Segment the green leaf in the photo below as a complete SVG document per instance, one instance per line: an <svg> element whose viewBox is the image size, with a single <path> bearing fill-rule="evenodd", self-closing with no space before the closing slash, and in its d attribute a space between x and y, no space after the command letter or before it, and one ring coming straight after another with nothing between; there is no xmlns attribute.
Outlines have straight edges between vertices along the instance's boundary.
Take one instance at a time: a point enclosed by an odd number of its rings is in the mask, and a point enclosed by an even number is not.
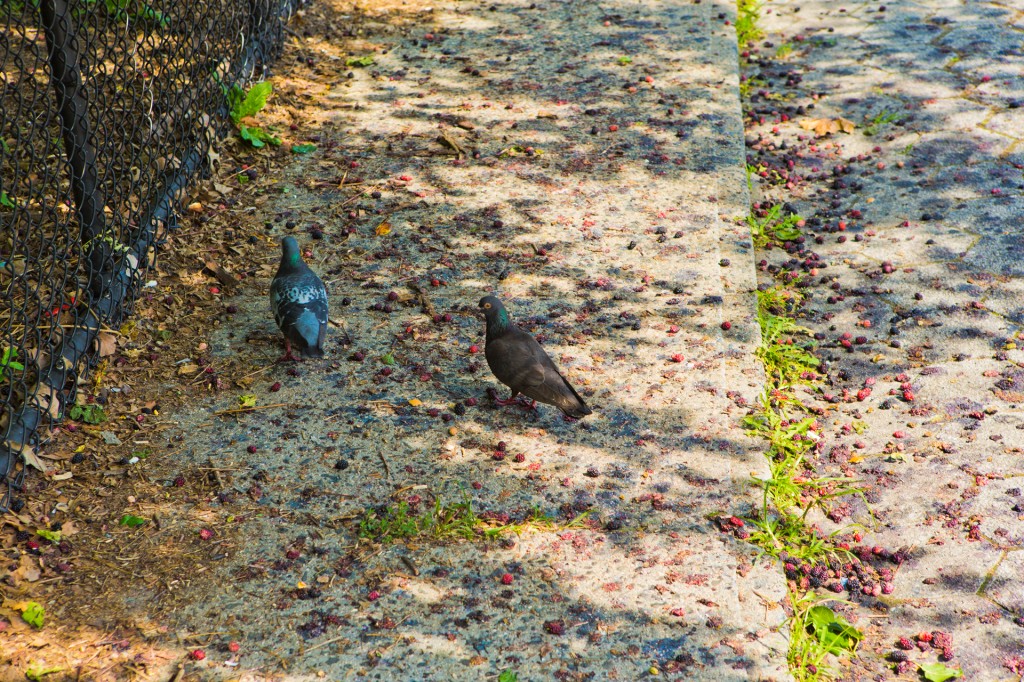
<svg viewBox="0 0 1024 682"><path fill-rule="evenodd" d="M922 664L919 667L925 678L931 682L943 682L950 679L962 677L963 673L961 669L953 669L948 667L942 663L934 663L932 664Z"/></svg>
<svg viewBox="0 0 1024 682"><path fill-rule="evenodd" d="M0 373L10 370L20 371L24 370L24 365L16 360L18 356L17 349L10 347L5 347L2 354L0 357Z"/></svg>
<svg viewBox="0 0 1024 682"><path fill-rule="evenodd" d="M101 406L93 404L85 405L74 405L69 412L71 419L82 421L88 424L97 425L107 420L107 416Z"/></svg>
<svg viewBox="0 0 1024 682"><path fill-rule="evenodd" d="M791 241L796 239L801 235L799 228L792 226L781 226L777 228L775 233L778 239L784 241Z"/></svg>
<svg viewBox="0 0 1024 682"><path fill-rule="evenodd" d="M170 18L165 14L147 5L143 5L141 9L134 15L138 19L155 24L161 27L167 27L170 23Z"/></svg>
<svg viewBox="0 0 1024 682"><path fill-rule="evenodd" d="M255 407L257 403L257 397L254 395L240 395L239 400L240 406L244 408Z"/></svg>
<svg viewBox="0 0 1024 682"><path fill-rule="evenodd" d="M618 58L618 63L622 66L626 66L632 63L633 59L629 56L623 56Z"/></svg>
<svg viewBox="0 0 1024 682"><path fill-rule="evenodd" d="M242 125L239 129L239 133L242 139L248 141L254 148L261 148L265 146L265 143L262 139L262 130L258 128L252 128Z"/></svg>
<svg viewBox="0 0 1024 682"><path fill-rule="evenodd" d="M346 66L364 67L372 65L374 62L373 56L369 55L361 57L351 57L346 60Z"/></svg>
<svg viewBox="0 0 1024 682"><path fill-rule="evenodd" d="M826 606L819 605L811 608L808 612L808 621L819 641L828 652L837 655L854 651L864 635L842 617Z"/></svg>
<svg viewBox="0 0 1024 682"><path fill-rule="evenodd" d="M511 670L505 670L500 673L498 678L498 682L518 682L518 674Z"/></svg>
<svg viewBox="0 0 1024 682"><path fill-rule="evenodd" d="M142 525L148 521L144 518L128 514L124 514L119 522L122 525L132 528Z"/></svg>
<svg viewBox="0 0 1024 682"><path fill-rule="evenodd" d="M396 360L391 352L390 352L383 356L382 355L381 361L383 364L391 366L396 364Z"/></svg>
<svg viewBox="0 0 1024 682"><path fill-rule="evenodd" d="M244 99L237 103L237 107L232 110L232 118L237 122L245 118L256 114L264 108L270 95L272 94L273 86L270 81L263 81L253 85L246 94Z"/></svg>
<svg viewBox="0 0 1024 682"><path fill-rule="evenodd" d="M46 539L54 543L60 543L62 535L60 531L53 531L46 529L40 529L36 531L37 535Z"/></svg>
<svg viewBox="0 0 1024 682"><path fill-rule="evenodd" d="M63 671L63 668L58 667L46 668L33 666L25 669L25 674L26 678L35 682L39 682L47 675L58 673Z"/></svg>
<svg viewBox="0 0 1024 682"><path fill-rule="evenodd" d="M9 196L6 191L0 190L0 205L9 208L16 208L16 204Z"/></svg>
<svg viewBox="0 0 1024 682"><path fill-rule="evenodd" d="M37 628L42 628L44 624L45 612L44 607L36 602L28 602L21 615L23 620L30 625Z"/></svg>
<svg viewBox="0 0 1024 682"><path fill-rule="evenodd" d="M303 144L299 145L293 145L291 151L296 154L305 154L316 150L317 146L314 144Z"/></svg>
<svg viewBox="0 0 1024 682"><path fill-rule="evenodd" d="M251 127L243 125L239 128L240 137L248 141L256 148L261 148L268 143L274 146L281 145L281 140L278 138L258 127Z"/></svg>
<svg viewBox="0 0 1024 682"><path fill-rule="evenodd" d="M225 91L226 97L228 102L229 114L236 125L239 123L238 111L241 104L245 97L245 91L237 84L233 84L229 89L225 88L222 83L222 87Z"/></svg>

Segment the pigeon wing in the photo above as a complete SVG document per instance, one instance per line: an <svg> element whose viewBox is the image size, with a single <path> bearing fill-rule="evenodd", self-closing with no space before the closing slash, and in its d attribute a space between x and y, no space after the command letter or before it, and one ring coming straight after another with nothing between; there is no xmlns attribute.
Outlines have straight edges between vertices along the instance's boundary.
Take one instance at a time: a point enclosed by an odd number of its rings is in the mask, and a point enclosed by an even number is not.
<svg viewBox="0 0 1024 682"><path fill-rule="evenodd" d="M308 354L321 355L328 322L328 309L326 292L320 280L310 273L297 276L287 276L275 279L271 288L271 301L276 323L289 341L297 346L299 350Z"/></svg>
<svg viewBox="0 0 1024 682"><path fill-rule="evenodd" d="M528 333L511 328L508 333L489 342L485 350L489 365L497 378L513 390L537 401L555 406L570 416L581 417L591 412L577 392L560 373L551 359L536 340Z"/></svg>

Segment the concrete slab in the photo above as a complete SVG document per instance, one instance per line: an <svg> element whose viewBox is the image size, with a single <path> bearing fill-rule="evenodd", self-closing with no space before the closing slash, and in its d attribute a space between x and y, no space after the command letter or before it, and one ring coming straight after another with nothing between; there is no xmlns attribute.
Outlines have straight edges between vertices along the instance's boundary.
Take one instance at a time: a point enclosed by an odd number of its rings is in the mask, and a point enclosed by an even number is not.
<svg viewBox="0 0 1024 682"><path fill-rule="evenodd" d="M330 155L286 164L279 184L288 191L255 207L255 221L269 221L268 247L288 230L278 220L322 225L322 241L301 240L329 284L332 313L351 340L332 329L326 362L263 370L252 390L280 381L272 400L288 406L221 420L209 412L237 404L239 390L229 390L174 418L183 467L199 466L211 456L232 470L235 493L259 498L233 535L240 551L217 569L216 587L182 603L174 618L179 631L237 632L248 668L366 679L477 680L510 669L522 679L635 679L659 671L679 679L736 680L786 679L785 642L777 632L785 583L777 570L753 564L753 549L717 532L708 515L742 511L757 503L748 479L766 469L760 447L740 430L736 395L752 401L761 390L752 247L747 232L732 221L747 212L735 42L731 2L650 1L639 3L438 3L398 36L383 19L359 39L377 48L372 69L343 74L348 47L317 34L303 42L340 67L320 98L301 107L298 116L338 144ZM470 347L484 342L476 301L490 291L499 294L520 326L537 335L596 413L570 426L553 410L494 410L484 390L499 386ZM576 529L534 532L503 542L410 542L370 550L351 520L369 507L405 501L422 510L437 500L471 502L476 512L519 520L533 508L564 520L588 511L591 520ZM209 353L219 362L255 369L277 350L263 280L238 297L233 322L212 332ZM340 201L337 177L346 171L364 178L368 195ZM440 323L423 314L409 284L421 284ZM328 24L343 21L343 4L320 4Z"/></svg>

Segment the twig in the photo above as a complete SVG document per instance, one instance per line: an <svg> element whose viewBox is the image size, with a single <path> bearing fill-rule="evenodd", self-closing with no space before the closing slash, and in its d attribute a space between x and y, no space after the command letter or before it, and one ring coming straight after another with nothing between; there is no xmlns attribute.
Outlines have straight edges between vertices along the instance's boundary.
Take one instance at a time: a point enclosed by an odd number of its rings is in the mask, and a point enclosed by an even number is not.
<svg viewBox="0 0 1024 682"><path fill-rule="evenodd" d="M417 282L410 282L408 286L413 289L417 293L420 304L424 313L433 318L437 313L433 305L428 296L425 288Z"/></svg>
<svg viewBox="0 0 1024 682"><path fill-rule="evenodd" d="M241 378L247 378L256 374L264 372L269 369L275 366L278 363L274 363L257 369L240 377Z"/></svg>
<svg viewBox="0 0 1024 682"><path fill-rule="evenodd" d="M450 136L447 132L442 130L437 142L446 145L453 149L459 159L466 155L466 151L465 150L454 137Z"/></svg>
<svg viewBox="0 0 1024 682"><path fill-rule="evenodd" d="M281 407L288 407L289 403L277 403L279 404L274 404L259 406L246 407L217 411L212 414L215 416L220 416L230 414L244 413L259 410Z"/></svg>
<svg viewBox="0 0 1024 682"><path fill-rule="evenodd" d="M407 566L414 576L419 576L420 572L418 568L413 561L409 558L405 556L401 556L400 558L403 563Z"/></svg>
<svg viewBox="0 0 1024 682"><path fill-rule="evenodd" d="M383 464L388 478L392 481L392 477L389 465L382 451L378 451L378 455L381 460Z"/></svg>
<svg viewBox="0 0 1024 682"><path fill-rule="evenodd" d="M342 635L316 644L304 650L304 653L307 653L321 647L340 641L347 639L347 636Z"/></svg>

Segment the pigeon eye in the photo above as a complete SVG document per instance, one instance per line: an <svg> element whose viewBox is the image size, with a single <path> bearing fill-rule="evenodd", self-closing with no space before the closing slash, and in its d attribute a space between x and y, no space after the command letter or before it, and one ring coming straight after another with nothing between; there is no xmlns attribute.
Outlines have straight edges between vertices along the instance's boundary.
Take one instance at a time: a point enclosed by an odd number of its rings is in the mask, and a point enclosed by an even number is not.
<svg viewBox="0 0 1024 682"><path fill-rule="evenodd" d="M484 305L485 309L489 309L493 306L489 303L485 303Z"/></svg>

